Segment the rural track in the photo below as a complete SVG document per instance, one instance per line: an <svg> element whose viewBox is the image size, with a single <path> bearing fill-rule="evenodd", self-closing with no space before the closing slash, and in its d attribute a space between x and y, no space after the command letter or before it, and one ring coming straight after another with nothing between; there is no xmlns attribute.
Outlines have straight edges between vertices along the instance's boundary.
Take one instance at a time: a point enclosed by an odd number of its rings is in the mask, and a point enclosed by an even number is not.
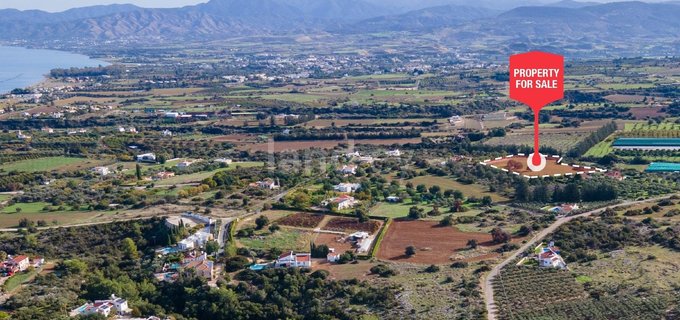
<svg viewBox="0 0 680 320"><path fill-rule="evenodd" d="M590 216L594 214L600 213L610 208L612 209L624 206L635 205L648 202L654 202L672 197L673 195L662 196L638 201L625 201L619 204L608 206L572 216L568 216L557 219L553 224L537 233L528 241L503 261L492 269L486 276L482 278L482 288L487 314L487 320L497 320L496 313L492 282L494 278L498 275L503 268L529 249L536 245L540 241L556 230L557 228L570 221L577 218Z"/></svg>

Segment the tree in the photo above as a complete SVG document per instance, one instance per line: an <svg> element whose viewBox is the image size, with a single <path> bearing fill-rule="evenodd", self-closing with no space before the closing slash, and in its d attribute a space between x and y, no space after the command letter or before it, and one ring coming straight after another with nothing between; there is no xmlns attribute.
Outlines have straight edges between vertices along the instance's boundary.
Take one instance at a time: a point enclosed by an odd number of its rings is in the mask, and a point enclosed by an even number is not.
<svg viewBox="0 0 680 320"><path fill-rule="evenodd" d="M447 215L449 216L445 216L441 221L440 219L440 225L443 226L451 226L453 223L453 219L451 215Z"/></svg>
<svg viewBox="0 0 680 320"><path fill-rule="evenodd" d="M420 208L419 208L416 206L412 206L409 210L408 216L409 218L414 220L419 219L423 217L424 209Z"/></svg>
<svg viewBox="0 0 680 320"><path fill-rule="evenodd" d="M310 245L310 252L312 257L315 258L326 258L330 250L328 246L324 244L318 245L319 246L316 245L312 242Z"/></svg>
<svg viewBox="0 0 680 320"><path fill-rule="evenodd" d="M66 275L78 275L83 273L89 268L85 262L78 259L71 259L64 261L58 265L57 269L62 271Z"/></svg>
<svg viewBox="0 0 680 320"><path fill-rule="evenodd" d="M492 229L490 233L491 233L494 243L500 244L501 243L505 243L509 242L511 238L510 234L498 227Z"/></svg>
<svg viewBox="0 0 680 320"><path fill-rule="evenodd" d="M369 219L369 217L364 208L357 208L355 211L355 215L357 218L359 222L364 223L362 222L367 222Z"/></svg>
<svg viewBox="0 0 680 320"><path fill-rule="evenodd" d="M405 255L408 257L410 257L416 254L416 247L414 246L407 246L405 249Z"/></svg>
<svg viewBox="0 0 680 320"><path fill-rule="evenodd" d="M263 215L260 215L255 221L256 225L256 229L259 230L263 229L265 226L269 224L269 220L267 216Z"/></svg>
<svg viewBox="0 0 680 320"><path fill-rule="evenodd" d="M142 174L141 167L139 163L137 163L135 167L135 171L137 180L142 180Z"/></svg>
<svg viewBox="0 0 680 320"><path fill-rule="evenodd" d="M124 254L126 259L136 260L139 259L139 254L138 249L134 241L130 238L124 238L122 242L122 250Z"/></svg>
<svg viewBox="0 0 680 320"><path fill-rule="evenodd" d="M482 197L481 204L484 206L491 206L493 202L491 197L487 195L487 196Z"/></svg>
<svg viewBox="0 0 680 320"><path fill-rule="evenodd" d="M516 184L515 187L515 200L519 201L523 201L525 202L530 200L529 186L527 182L523 179L518 179Z"/></svg>
<svg viewBox="0 0 680 320"><path fill-rule="evenodd" d="M519 171L523 169L523 166L521 162L514 160L509 160L506 166L507 169L511 171Z"/></svg>
<svg viewBox="0 0 680 320"><path fill-rule="evenodd" d="M268 229L269 229L270 233L274 233L282 228L277 224L275 223L273 224L271 224Z"/></svg>
<svg viewBox="0 0 680 320"><path fill-rule="evenodd" d="M219 244L217 241L211 240L212 241L207 241L205 245L205 250L208 255L218 252L219 248Z"/></svg>
<svg viewBox="0 0 680 320"><path fill-rule="evenodd" d="M467 246L471 249L475 249L477 247L478 243L476 239L471 239L467 241Z"/></svg>

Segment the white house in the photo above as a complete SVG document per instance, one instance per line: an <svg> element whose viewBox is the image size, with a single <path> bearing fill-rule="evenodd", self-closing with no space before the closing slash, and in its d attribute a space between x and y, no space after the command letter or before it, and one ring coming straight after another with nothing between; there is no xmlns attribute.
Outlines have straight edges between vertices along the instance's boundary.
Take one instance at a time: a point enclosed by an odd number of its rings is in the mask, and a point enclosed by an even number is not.
<svg viewBox="0 0 680 320"><path fill-rule="evenodd" d="M26 270L30 265L30 260L27 256L23 255L19 255L11 258L8 262L12 265L16 267L20 272Z"/></svg>
<svg viewBox="0 0 680 320"><path fill-rule="evenodd" d="M127 130L123 127L118 127L118 132L123 133L127 132L125 131Z"/></svg>
<svg viewBox="0 0 680 320"><path fill-rule="evenodd" d="M218 158L213 161L219 163L231 164L233 162L232 159L222 158Z"/></svg>
<svg viewBox="0 0 680 320"><path fill-rule="evenodd" d="M171 136L173 135L171 131L166 129L166 131L165 129L162 133L162 135L168 137L166 136Z"/></svg>
<svg viewBox="0 0 680 320"><path fill-rule="evenodd" d="M355 183L341 183L339 184L334 186L334 190L340 192L349 193L354 192L360 189L361 188L361 184Z"/></svg>
<svg viewBox="0 0 680 320"><path fill-rule="evenodd" d="M351 165L343 165L343 166L339 171L344 174L356 174L356 170L357 166L355 165L349 164Z"/></svg>
<svg viewBox="0 0 680 320"><path fill-rule="evenodd" d="M80 316L84 316L94 314L100 314L105 317L109 317L111 313L115 310L116 314L122 316L130 313L131 309L129 308L127 300L112 295L110 300L96 300L92 303L87 303L77 308L72 310L69 315L72 317Z"/></svg>
<svg viewBox="0 0 680 320"><path fill-rule="evenodd" d="M540 248L537 257L538 262L540 267L545 267L562 269L566 269L567 265L559 253L560 253L560 249L555 246L553 242L550 242L549 246Z"/></svg>
<svg viewBox="0 0 680 320"><path fill-rule="evenodd" d="M167 118L177 118L179 117L179 113L177 112L167 112L163 115Z"/></svg>
<svg viewBox="0 0 680 320"><path fill-rule="evenodd" d="M449 123L454 125L458 123L463 122L463 118L457 115L455 115L449 118Z"/></svg>
<svg viewBox="0 0 680 320"><path fill-rule="evenodd" d="M177 244L178 249L184 251L194 249L194 241L190 240L192 239L187 238L180 241Z"/></svg>
<svg viewBox="0 0 680 320"><path fill-rule="evenodd" d="M140 162L144 162L155 163L156 161L156 155L153 153L147 153L145 154L137 155L136 159Z"/></svg>
<svg viewBox="0 0 680 320"><path fill-rule="evenodd" d="M275 263L275 267L302 267L311 268L311 253L295 253L294 251L290 251L281 255L276 259Z"/></svg>
<svg viewBox="0 0 680 320"><path fill-rule="evenodd" d="M257 187L263 189L268 189L273 190L278 189L281 187L272 179L269 178L253 183L250 184L251 187Z"/></svg>
<svg viewBox="0 0 680 320"><path fill-rule="evenodd" d="M106 176L110 173L110 169L108 167L104 167L103 166L99 167L95 167L90 170L102 176Z"/></svg>
<svg viewBox="0 0 680 320"><path fill-rule="evenodd" d="M400 157L402 153L401 153L399 149L394 149L396 150L390 150L386 152L386 155L392 157Z"/></svg>
<svg viewBox="0 0 680 320"><path fill-rule="evenodd" d="M348 195L342 195L342 196L324 201L324 203L323 204L327 206L331 204L336 204L338 209L338 210L342 210L351 208L355 206L360 202L353 197Z"/></svg>

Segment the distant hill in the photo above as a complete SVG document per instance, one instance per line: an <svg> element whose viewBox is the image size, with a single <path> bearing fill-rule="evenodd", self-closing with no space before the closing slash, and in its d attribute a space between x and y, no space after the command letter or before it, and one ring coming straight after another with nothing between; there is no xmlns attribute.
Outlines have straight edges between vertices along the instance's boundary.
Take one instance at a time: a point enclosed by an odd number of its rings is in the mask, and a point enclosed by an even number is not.
<svg viewBox="0 0 680 320"><path fill-rule="evenodd" d="M353 26L348 26L345 28L354 30L356 32L383 32L396 30L401 31L431 31L437 29L456 26L466 22L489 18L501 13L500 11L477 7L450 5L445 5L413 11L402 14L378 17L365 20L358 23Z"/></svg>
<svg viewBox="0 0 680 320"><path fill-rule="evenodd" d="M570 8L581 8L589 6L598 5L601 3L593 2L582 2L570 0L563 0L558 2L546 4L545 6L553 7Z"/></svg>
<svg viewBox="0 0 680 320"><path fill-rule="evenodd" d="M676 39L680 31L680 5L673 3L620 2L604 4L597 4L567 0L553 3L532 1L541 5L518 7L503 12L480 7L491 0L480 0L473 6L450 4L405 12L396 6L385 6L386 1L368 0L212 0L199 5L168 9L150 9L127 5L96 6L74 9L58 13L35 11L0 10L0 40L63 40L80 39L145 41L150 39L170 41L193 39L210 39L248 35L336 33L359 33L401 31L425 33L431 32L460 44L506 37L509 45L520 44L518 48L533 43L562 46L566 40L584 49L598 43L637 41L652 44L659 39ZM447 2L462 2L462 0L426 0L430 3Z"/></svg>

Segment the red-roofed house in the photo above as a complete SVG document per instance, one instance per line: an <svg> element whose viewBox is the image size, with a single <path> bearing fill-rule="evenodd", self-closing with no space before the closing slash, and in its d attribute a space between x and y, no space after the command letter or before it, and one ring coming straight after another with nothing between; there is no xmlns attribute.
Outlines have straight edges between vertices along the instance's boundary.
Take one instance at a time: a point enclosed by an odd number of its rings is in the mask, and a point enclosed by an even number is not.
<svg viewBox="0 0 680 320"><path fill-rule="evenodd" d="M28 257L23 255L19 255L10 259L10 261L9 261L11 265L15 266L18 271L23 271L27 269L30 265L30 261Z"/></svg>
<svg viewBox="0 0 680 320"><path fill-rule="evenodd" d="M302 267L311 268L311 254L307 253L297 253L290 251L279 256L275 263L275 267Z"/></svg>

